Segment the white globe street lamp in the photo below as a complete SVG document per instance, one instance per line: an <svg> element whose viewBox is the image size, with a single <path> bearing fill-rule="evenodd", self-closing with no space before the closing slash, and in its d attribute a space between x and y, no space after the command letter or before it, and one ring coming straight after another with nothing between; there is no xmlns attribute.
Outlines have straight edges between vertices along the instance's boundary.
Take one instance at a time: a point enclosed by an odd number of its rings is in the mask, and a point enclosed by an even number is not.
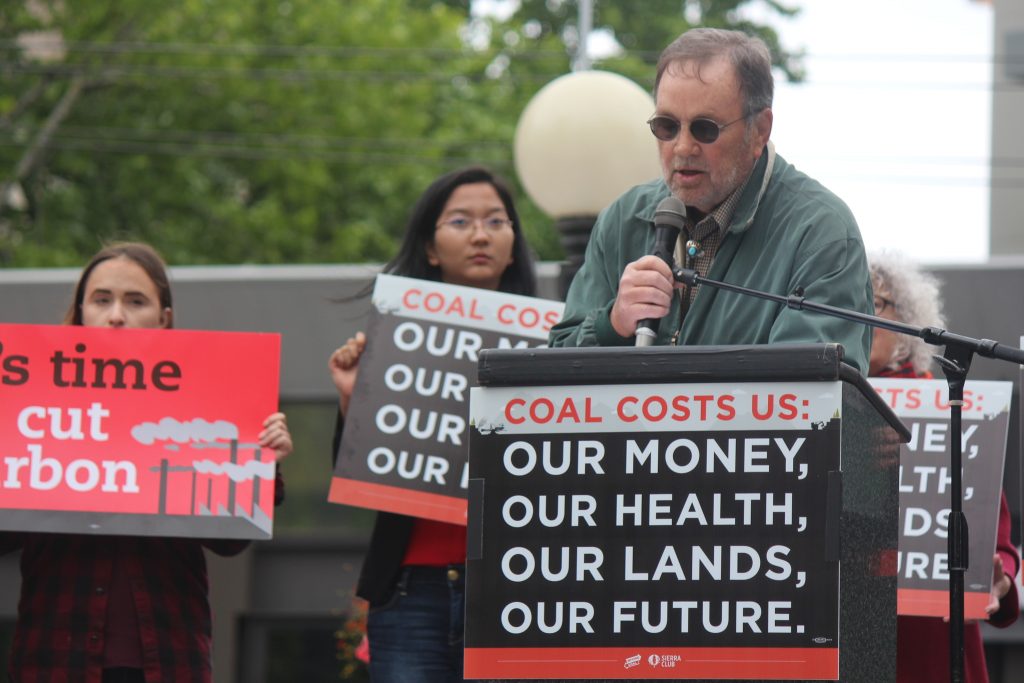
<svg viewBox="0 0 1024 683"><path fill-rule="evenodd" d="M650 95L636 83L618 74L600 71L579 71L562 76L544 86L530 101L520 117L515 134L514 149L516 171L528 195L542 210L555 219L566 258L560 278L563 295L580 264L593 223L599 211L630 187L657 177L660 173L655 141L645 123L655 109Z"/></svg>

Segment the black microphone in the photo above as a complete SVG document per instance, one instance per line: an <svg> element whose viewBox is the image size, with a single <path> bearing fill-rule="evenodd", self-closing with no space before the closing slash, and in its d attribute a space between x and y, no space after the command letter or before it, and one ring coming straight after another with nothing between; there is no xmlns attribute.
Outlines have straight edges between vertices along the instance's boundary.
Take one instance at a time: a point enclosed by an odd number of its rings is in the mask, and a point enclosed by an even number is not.
<svg viewBox="0 0 1024 683"><path fill-rule="evenodd" d="M675 247L680 231L684 228L686 219L686 208L682 201L671 195L661 201L657 206L654 217L655 231L655 244L653 255L662 259L670 268L674 268L674 255ZM660 319L645 319L638 321L635 334L635 346L648 346L653 344L657 335Z"/></svg>

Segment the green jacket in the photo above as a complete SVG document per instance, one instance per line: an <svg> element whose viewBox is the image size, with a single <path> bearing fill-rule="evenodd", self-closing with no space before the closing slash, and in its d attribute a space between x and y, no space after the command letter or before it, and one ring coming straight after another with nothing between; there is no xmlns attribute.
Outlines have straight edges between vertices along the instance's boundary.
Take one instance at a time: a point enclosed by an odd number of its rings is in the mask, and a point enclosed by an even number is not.
<svg viewBox="0 0 1024 683"><path fill-rule="evenodd" d="M850 210L838 197L776 155L770 143L756 165L711 267L707 278L788 296L801 286L808 301L873 314L873 299L868 268L859 229ZM668 187L659 179L630 189L602 212L594 227L583 262L570 287L562 320L551 330L549 342L552 347L633 345L634 337L620 337L611 326L609 315L625 265L652 251L654 244L653 212L658 203L668 195ZM669 313L660 322L657 344L669 344L674 334L680 330L678 344L697 345L839 342L845 347L845 361L866 374L872 333L869 327L811 312L790 309L782 304L701 286L679 328L682 314L681 297L677 296Z"/></svg>

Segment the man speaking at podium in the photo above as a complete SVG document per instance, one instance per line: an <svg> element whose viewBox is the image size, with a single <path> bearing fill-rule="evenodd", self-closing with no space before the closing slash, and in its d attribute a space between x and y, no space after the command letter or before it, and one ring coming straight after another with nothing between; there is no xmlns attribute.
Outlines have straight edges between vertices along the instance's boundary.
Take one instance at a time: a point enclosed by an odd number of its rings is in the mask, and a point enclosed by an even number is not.
<svg viewBox="0 0 1024 683"><path fill-rule="evenodd" d="M852 213L839 198L777 155L771 142L773 83L769 50L761 40L736 31L694 28L677 38L660 55L655 82L656 111L648 123L657 142L664 177L630 189L602 212L594 227L582 266L569 289L563 318L550 332L550 346L634 345L638 324L650 327L649 337L657 344L697 345L838 342L845 347L845 361L866 373L871 333L868 327L736 293L677 284L665 260L653 255L655 213L666 196L681 199L676 218L683 228L674 244L674 262L711 279L787 296L800 287L808 300L872 314L870 279L860 233Z"/></svg>

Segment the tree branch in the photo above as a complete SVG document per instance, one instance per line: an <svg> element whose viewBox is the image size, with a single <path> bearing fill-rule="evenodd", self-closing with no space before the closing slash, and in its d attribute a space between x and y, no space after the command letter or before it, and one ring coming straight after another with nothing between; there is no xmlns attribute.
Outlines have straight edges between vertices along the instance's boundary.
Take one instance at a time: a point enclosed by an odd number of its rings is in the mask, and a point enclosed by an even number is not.
<svg viewBox="0 0 1024 683"><path fill-rule="evenodd" d="M82 93L86 86L86 78L82 76L75 76L71 81L66 91L48 117L36 137L30 144L19 161L11 178L0 185L0 211L7 204L10 188L15 182L20 182L32 172L39 162L55 132L70 113L73 106Z"/></svg>
<svg viewBox="0 0 1024 683"><path fill-rule="evenodd" d="M15 104L11 111L0 117L0 130L9 128L17 117L35 102L43 91L50 81L49 77L44 77L36 82Z"/></svg>

